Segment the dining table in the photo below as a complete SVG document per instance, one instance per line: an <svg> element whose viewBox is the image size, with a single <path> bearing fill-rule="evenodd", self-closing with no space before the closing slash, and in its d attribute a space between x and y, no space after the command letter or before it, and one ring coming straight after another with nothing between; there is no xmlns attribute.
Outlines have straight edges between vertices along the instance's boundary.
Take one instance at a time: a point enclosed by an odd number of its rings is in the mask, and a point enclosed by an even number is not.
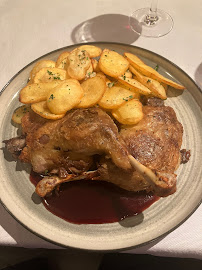
<svg viewBox="0 0 202 270"><path fill-rule="evenodd" d="M179 67L202 89L202 25L201 20L202 0L172 0L168 1L164 0L158 0L158 8L167 12L172 18L174 23L173 28L168 34L157 38L141 36L134 32L129 26L129 16L136 10L145 7L150 7L151 0L79 0L75 1L69 0L28 0L20 0L16 1L0 0L0 28L1 38L0 47L1 55L0 68L1 72L0 83L1 90L14 75L31 62L49 52L71 45L90 42L110 42L133 45L148 50L164 57ZM127 249L119 252L134 254L149 254L157 256L202 259L202 204L198 206L178 227L159 238L139 247ZM37 236L22 225L12 216L8 213L5 207L0 204L0 246L32 248L58 249L62 248Z"/></svg>

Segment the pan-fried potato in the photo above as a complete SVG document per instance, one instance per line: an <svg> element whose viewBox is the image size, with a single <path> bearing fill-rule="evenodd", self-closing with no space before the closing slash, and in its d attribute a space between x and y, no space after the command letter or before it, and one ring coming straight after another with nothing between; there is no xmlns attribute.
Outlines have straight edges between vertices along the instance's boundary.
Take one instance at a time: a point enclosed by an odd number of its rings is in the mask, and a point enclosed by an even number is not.
<svg viewBox="0 0 202 270"><path fill-rule="evenodd" d="M64 68L66 64L67 58L70 53L70 52L65 51L65 52L62 53L58 56L55 67L61 68L65 69Z"/></svg>
<svg viewBox="0 0 202 270"><path fill-rule="evenodd" d="M135 92L130 89L133 89L123 84L118 81L115 83L114 84L115 86L123 88L133 93L134 98L136 99L140 99L140 93L136 92Z"/></svg>
<svg viewBox="0 0 202 270"><path fill-rule="evenodd" d="M66 70L68 66L68 59L66 58L65 57L57 67L58 68Z"/></svg>
<svg viewBox="0 0 202 270"><path fill-rule="evenodd" d="M83 50L87 51L90 57L90 58L99 57L101 55L102 51L99 47L91 45L83 45L78 48L82 51Z"/></svg>
<svg viewBox="0 0 202 270"><path fill-rule="evenodd" d="M83 88L76 82L70 79L61 84L57 87L50 91L48 96L47 99L47 106L52 113L57 115L64 114L69 110L70 110L76 106L81 100L84 94Z"/></svg>
<svg viewBox="0 0 202 270"><path fill-rule="evenodd" d="M22 103L27 104L36 103L47 99L47 96L51 89L52 89L61 84L61 81L51 81L53 82L43 83L30 84L26 86L20 91L19 100Z"/></svg>
<svg viewBox="0 0 202 270"><path fill-rule="evenodd" d="M157 81L153 79L143 75L138 72L134 67L130 65L129 68L131 72L135 75L138 81L151 90L151 93L152 95L162 99L166 99L167 98L165 88Z"/></svg>
<svg viewBox="0 0 202 270"><path fill-rule="evenodd" d="M131 89L131 91L135 91L136 92L144 95L148 95L151 94L151 91L145 86L138 81L132 78L127 78L123 76L122 76L118 78L119 82L125 85Z"/></svg>
<svg viewBox="0 0 202 270"><path fill-rule="evenodd" d="M91 78L91 77L95 77L96 75L95 71L94 73L92 62L90 65L90 66L86 72L85 79L85 80Z"/></svg>
<svg viewBox="0 0 202 270"><path fill-rule="evenodd" d="M56 68L41 68L36 74L33 81L34 83L49 82L59 80L61 81L66 79L66 71L62 69Z"/></svg>
<svg viewBox="0 0 202 270"><path fill-rule="evenodd" d="M102 71L100 69L99 66L98 61L95 59L91 59L91 62L93 67L93 71L97 73Z"/></svg>
<svg viewBox="0 0 202 270"><path fill-rule="evenodd" d="M18 124L21 124L21 120L24 115L28 112L30 111L30 105L25 105L18 107L14 112L12 116L13 123L14 122Z"/></svg>
<svg viewBox="0 0 202 270"><path fill-rule="evenodd" d="M119 107L126 102L134 98L135 98L135 93L126 89L116 85L109 88L108 86L103 96L99 102L99 106L103 108L108 110L115 109Z"/></svg>
<svg viewBox="0 0 202 270"><path fill-rule="evenodd" d="M48 119L53 120L57 120L63 118L65 114L63 114L57 115L52 113L47 106L47 102L45 101L40 101L42 102L35 103L31 105L31 109L36 113L42 117Z"/></svg>
<svg viewBox="0 0 202 270"><path fill-rule="evenodd" d="M71 78L67 71L69 64L69 62L68 55L71 53L66 51L61 54L60 55L57 60L56 65L56 67L62 69L66 70L66 79L67 79Z"/></svg>
<svg viewBox="0 0 202 270"><path fill-rule="evenodd" d="M112 111L112 114L115 119L118 120L119 123L127 125L133 125L138 123L143 117L142 107L142 103L139 101L135 99L133 99L125 103L118 108Z"/></svg>
<svg viewBox="0 0 202 270"><path fill-rule="evenodd" d="M153 79L171 86L177 89L184 90L185 88L185 87L177 83L176 83L169 79L165 77L160 74L154 69L149 66L148 66L143 62L136 56L131 57L131 54L126 53L124 54L126 58L134 68L135 68L144 75Z"/></svg>
<svg viewBox="0 0 202 270"><path fill-rule="evenodd" d="M110 76L115 78L120 76L124 74L128 68L129 66L129 62L121 55L114 51L111 51L107 49L104 49L100 57L99 63L99 67L101 70L101 71Z"/></svg>
<svg viewBox="0 0 202 270"><path fill-rule="evenodd" d="M98 103L98 102L102 97L106 89L106 84L105 80L101 77L100 76L96 76L85 81L81 84L81 88L82 87L84 91L84 95L81 100L79 104L78 103L77 108L84 108L91 107Z"/></svg>
<svg viewBox="0 0 202 270"><path fill-rule="evenodd" d="M40 60L42 61L38 61L35 65L30 73L30 80L32 83L37 72L41 69L46 67L49 68L54 68L56 64L54 61L50 60Z"/></svg>
<svg viewBox="0 0 202 270"><path fill-rule="evenodd" d="M99 72L95 75L98 76L100 76L102 78L106 81L107 79L104 73L103 72Z"/></svg>
<svg viewBox="0 0 202 270"><path fill-rule="evenodd" d="M70 78L70 79L63 81L62 83L67 81L67 82L71 83L69 82L74 83L75 83L79 86L80 86L80 82L78 80Z"/></svg>
<svg viewBox="0 0 202 270"><path fill-rule="evenodd" d="M75 108L88 108L96 105L111 113L122 125L134 125L140 121L143 117L142 106L140 99L140 95L155 96L162 99L167 99L166 92L169 86L179 89L185 89L182 85L176 83L164 77L154 69L148 66L140 59L136 55L125 52L124 56L114 51L107 49L102 49L92 45L86 45L84 44L69 52L65 51L59 55L56 62L49 60L43 60L36 63L30 74L30 80L24 88L20 92L19 101L25 104L31 104L31 108L38 114L45 118L54 120L62 118L68 110ZM13 121L20 123L21 119L20 113L23 114L23 109L19 108L13 115ZM94 58L100 56L99 60Z"/></svg>
<svg viewBox="0 0 202 270"><path fill-rule="evenodd" d="M124 58L125 56L127 60L131 63L144 64L144 62L139 58L135 55L134 54L125 52L124 54Z"/></svg>
<svg viewBox="0 0 202 270"><path fill-rule="evenodd" d="M68 57L69 63L67 70L67 72L71 78L77 79L78 80L82 80L85 78L87 70L88 70L91 64L91 60L89 55L87 51L83 50L81 50L78 48L77 48L70 53Z"/></svg>
<svg viewBox="0 0 202 270"><path fill-rule="evenodd" d="M126 71L123 76L125 76L127 78L132 78L132 73L129 69L127 70Z"/></svg>

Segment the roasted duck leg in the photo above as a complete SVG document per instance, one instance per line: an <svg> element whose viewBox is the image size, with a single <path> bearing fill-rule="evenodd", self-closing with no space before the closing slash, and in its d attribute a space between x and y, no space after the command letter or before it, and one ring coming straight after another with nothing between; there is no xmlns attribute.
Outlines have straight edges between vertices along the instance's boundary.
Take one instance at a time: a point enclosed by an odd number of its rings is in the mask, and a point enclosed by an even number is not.
<svg viewBox="0 0 202 270"><path fill-rule="evenodd" d="M96 154L109 156L117 166L127 170L131 167L128 157L128 152L124 142L121 139L118 133L118 129L109 115L102 110L94 107L94 108L72 110L68 112L64 118L56 121L44 120L33 112L30 112L25 115L22 120L22 126L23 130L26 135L26 146L19 157L22 161L31 162L34 172L42 173L46 170L52 171L51 170L59 167L63 167L68 171L75 171L73 167L81 172L83 171L87 171L91 165L91 157ZM78 163L82 161L85 161L81 164Z"/></svg>
<svg viewBox="0 0 202 270"><path fill-rule="evenodd" d="M181 158L180 149L182 141L183 128L177 119L174 110L170 107L165 106L160 102L155 103L152 99L152 104L148 104L143 107L144 117L137 125L122 127L120 132L110 116L99 108L77 109L68 112L63 119L56 121L45 120L38 116L32 112L27 113L22 120L22 127L26 137L26 145L21 152L19 158L23 161L29 162L33 165L33 170L40 173L47 169L50 171L62 167L67 171L67 175L62 178L55 176L49 178L45 178L39 185L42 191L36 190L40 196L44 196L62 183L82 179L90 179L94 180L98 179L110 182L126 190L135 191L143 190L152 191L159 196L167 196L175 192L176 188L176 174L174 173L178 166ZM89 171L93 156L98 154L101 158L98 162L96 173L100 176L94 177ZM7 141L8 149L11 145L11 142ZM47 182L49 186L47 189Z"/></svg>

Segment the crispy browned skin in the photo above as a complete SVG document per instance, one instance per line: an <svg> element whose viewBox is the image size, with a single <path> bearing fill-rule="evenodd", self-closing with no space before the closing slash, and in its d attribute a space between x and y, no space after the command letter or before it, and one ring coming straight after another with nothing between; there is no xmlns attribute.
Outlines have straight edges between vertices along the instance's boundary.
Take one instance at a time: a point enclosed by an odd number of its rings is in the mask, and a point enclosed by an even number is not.
<svg viewBox="0 0 202 270"><path fill-rule="evenodd" d="M152 104L153 106L143 106L144 117L137 125L123 128L121 129L120 134L124 140L131 155L132 155L141 163L155 172L161 182L159 186L151 186L144 178L141 174L134 170L126 171L116 167L110 160L102 160L98 169L102 178L115 184L125 189L133 191L142 190L144 189L149 191L153 190L156 195L163 196L168 196L176 191L176 176L174 172L179 165L181 156L180 151L182 140L183 129L181 124L177 120L175 112L171 107L163 106L156 106Z"/></svg>
<svg viewBox="0 0 202 270"><path fill-rule="evenodd" d="M64 167L67 171L76 172L87 171L92 163L92 156L96 154L102 154L109 155L117 166L127 169L131 167L127 156L128 153L124 143L122 144L119 138L118 129L108 114L98 108L91 108L87 109L79 109L68 112L64 118L56 121L45 120L32 112L27 114L22 120L22 125L23 131L27 134L26 141L26 148L24 148L19 158L23 161L30 161L35 172L41 173L45 171L60 167Z"/></svg>
<svg viewBox="0 0 202 270"><path fill-rule="evenodd" d="M124 140L128 148L130 153L141 163L149 168L153 170L166 172L173 173L179 165L181 156L180 154L180 150L182 142L183 128L181 124L177 119L176 115L174 111L171 107L165 106L158 107L150 106L144 106L143 109L144 114L144 118L136 125L132 127L128 128L123 128L120 133L121 136Z"/></svg>

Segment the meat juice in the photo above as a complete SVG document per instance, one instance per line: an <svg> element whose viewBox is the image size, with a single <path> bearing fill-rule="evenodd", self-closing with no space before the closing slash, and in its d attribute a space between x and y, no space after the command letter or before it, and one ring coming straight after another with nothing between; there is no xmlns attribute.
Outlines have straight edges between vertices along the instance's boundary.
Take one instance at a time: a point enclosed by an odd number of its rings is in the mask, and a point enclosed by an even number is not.
<svg viewBox="0 0 202 270"><path fill-rule="evenodd" d="M131 192L121 189L113 184L103 181L81 180L80 181L65 183L61 185L58 192L53 191L52 195L47 197L42 200L45 208L55 215L69 222L79 224L97 224L118 222L127 217L135 216L142 212L160 198L150 193L142 192ZM42 178L42 177L32 172L30 175L30 180L35 186Z"/></svg>

